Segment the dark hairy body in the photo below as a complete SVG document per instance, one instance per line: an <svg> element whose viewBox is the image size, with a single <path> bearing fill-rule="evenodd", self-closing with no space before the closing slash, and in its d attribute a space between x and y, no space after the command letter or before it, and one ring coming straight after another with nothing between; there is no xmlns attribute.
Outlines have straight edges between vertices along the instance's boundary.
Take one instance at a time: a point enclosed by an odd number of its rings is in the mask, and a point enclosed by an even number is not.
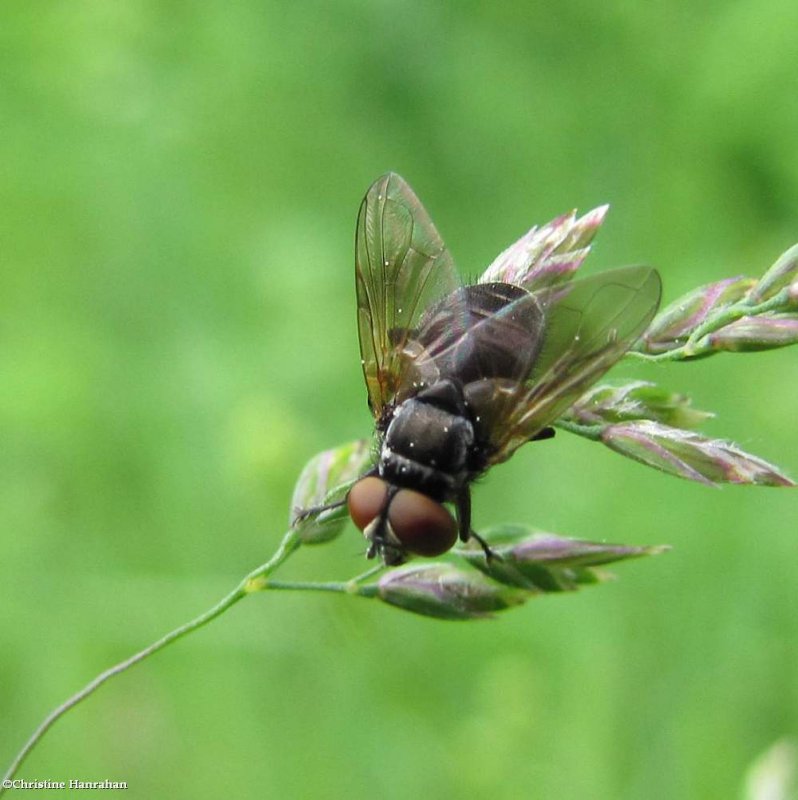
<svg viewBox="0 0 798 800"><path fill-rule="evenodd" d="M656 312L662 290L658 274L649 267L625 267L577 280L564 263L550 273L532 268L541 253L512 246L488 269L489 279L463 286L443 241L416 195L401 177L390 172L373 183L360 205L355 240L355 270L361 363L376 434L375 463L334 506L347 503L352 519L368 540L367 554L393 566L412 555L433 556L447 552L457 540L477 539L489 558L493 552L471 527L471 483L492 467L507 460L524 443L553 436L552 424L635 343ZM325 511L331 505L302 510L301 517ZM456 521L444 504L454 505Z"/></svg>
<svg viewBox="0 0 798 800"><path fill-rule="evenodd" d="M493 452L483 424L484 383L488 379L504 379L517 382L526 377L543 345L544 313L531 296L521 288L499 282L463 286L426 313L415 341L423 347L433 341L448 354L438 361L438 370L450 376L426 385L420 383L418 393L394 406L386 406L377 424L379 455L376 473L390 486L380 519L371 534L372 549L384 555L390 547L391 535L387 525L391 501L400 488L412 489L439 503L455 503L459 537L464 541L473 536L482 541L471 529L470 484L488 469ZM532 438L548 438L554 434L553 428L547 428ZM515 303L515 315L502 316L498 313ZM462 337L461 329L474 331L469 337Z"/></svg>

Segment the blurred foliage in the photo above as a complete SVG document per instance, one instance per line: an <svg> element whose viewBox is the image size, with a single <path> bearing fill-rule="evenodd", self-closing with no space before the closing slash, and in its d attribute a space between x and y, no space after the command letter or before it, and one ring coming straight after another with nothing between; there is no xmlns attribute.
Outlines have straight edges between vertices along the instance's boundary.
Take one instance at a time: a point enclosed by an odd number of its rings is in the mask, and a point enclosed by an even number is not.
<svg viewBox="0 0 798 800"><path fill-rule="evenodd" d="M666 303L698 285L741 273L760 275L798 236L798 69L794 49L798 4L782 0L655 4L563 2L555 7L511 2L231 4L80 1L44 5L10 0L0 27L0 432L0 528L3 574L0 590L0 751L7 762L44 713L99 671L206 607L274 549L285 527L294 479L310 455L370 432L355 332L352 241L358 204L370 181L389 168L404 174L429 209L465 275L474 276L530 226L574 207L613 206L585 270L643 261L662 270ZM128 780L130 797L505 798L707 798L735 796L751 759L798 724L796 495L788 490L702 487L657 474L577 437L562 435L520 451L475 491L475 526L520 520L568 536L642 544L671 543L671 554L624 571L624 581L588 593L538 600L493 623L453 626L347 598L302 595L258 597L105 689L57 725L22 770L23 778ZM718 412L710 430L798 474L798 359L789 349L753 355L722 355L698 364L624 366L620 372L694 395L696 406ZM287 570L299 578L348 578L363 569L363 540L352 528L335 542L298 555Z"/></svg>

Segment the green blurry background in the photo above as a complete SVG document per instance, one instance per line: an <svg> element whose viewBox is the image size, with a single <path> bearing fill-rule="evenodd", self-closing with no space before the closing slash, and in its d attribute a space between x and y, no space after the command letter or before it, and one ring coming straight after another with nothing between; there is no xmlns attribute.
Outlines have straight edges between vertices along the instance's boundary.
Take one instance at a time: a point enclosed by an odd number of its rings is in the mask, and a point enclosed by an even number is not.
<svg viewBox="0 0 798 800"><path fill-rule="evenodd" d="M0 25L0 565L0 760L6 763L46 712L100 671L207 607L272 552L284 529L294 478L314 452L370 433L354 325L353 234L358 204L369 183L388 168L402 173L423 199L466 276L474 276L525 229L571 208L613 204L587 271L638 261L660 267L669 300L700 283L742 273L759 274L798 237L798 4L784 0L654 4L567 2L329 3L25 2L4 3ZM669 555L620 567L622 581L569 596L541 598L490 623L441 623L344 596L278 594L253 597L209 627L119 678L57 724L20 772L24 778L127 780L130 797L353 798L724 798L737 796L749 761L798 722L798 496L787 490L703 487L657 473L564 433L554 442L526 448L475 491L476 525L521 520L565 535L675 546ZM618 371L691 392L697 406L719 412L707 428L798 474L798 351L785 350L663 367L629 365ZM363 570L363 542L353 529L336 542L295 556L284 577L347 578Z"/></svg>

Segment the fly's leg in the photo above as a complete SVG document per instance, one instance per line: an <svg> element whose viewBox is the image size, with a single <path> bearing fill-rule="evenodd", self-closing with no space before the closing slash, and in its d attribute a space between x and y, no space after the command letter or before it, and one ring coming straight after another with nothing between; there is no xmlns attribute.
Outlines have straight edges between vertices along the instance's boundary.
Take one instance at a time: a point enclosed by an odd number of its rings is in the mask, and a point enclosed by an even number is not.
<svg viewBox="0 0 798 800"><path fill-rule="evenodd" d="M311 517L320 515L325 512L339 508L347 504L348 496L348 492L343 498L334 502L305 508L294 508L294 516L292 524L294 525Z"/></svg>
<svg viewBox="0 0 798 800"><path fill-rule="evenodd" d="M456 516L458 524L459 538L464 542L468 540L473 533L471 530L471 500L469 488L466 486L457 497L455 503Z"/></svg>
<svg viewBox="0 0 798 800"><path fill-rule="evenodd" d="M325 512L340 508L347 504L351 488L362 479L377 474L376 468L368 471L347 483L341 485L337 490L341 490L346 487L345 493L341 499L326 504L322 504L305 508L295 507L292 526L311 517L320 515Z"/></svg>
<svg viewBox="0 0 798 800"><path fill-rule="evenodd" d="M478 534L472 530L469 535L478 541L484 552L487 561L489 562L494 559L500 561L502 560L500 555L490 548L489 544Z"/></svg>
<svg viewBox="0 0 798 800"><path fill-rule="evenodd" d="M501 560L499 555L491 549L487 542L471 528L471 500L469 488L466 486L457 497L455 505L460 541L468 541L469 538L474 538L479 543L483 550L487 561L489 562L493 559Z"/></svg>

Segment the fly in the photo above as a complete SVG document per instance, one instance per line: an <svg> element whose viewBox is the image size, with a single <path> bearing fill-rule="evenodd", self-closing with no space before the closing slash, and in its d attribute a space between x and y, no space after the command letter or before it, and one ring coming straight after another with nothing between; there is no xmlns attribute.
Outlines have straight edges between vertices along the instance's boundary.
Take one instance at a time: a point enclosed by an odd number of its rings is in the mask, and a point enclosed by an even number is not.
<svg viewBox="0 0 798 800"><path fill-rule="evenodd" d="M473 536L491 556L489 546L472 530L470 484L494 465L507 460L523 443L553 437L552 423L620 358L646 330L658 307L662 288L656 270L641 266L626 267L537 289L497 281L462 285L448 251L422 204L402 177L390 172L371 185L360 207L356 232L356 264L357 318L362 365L369 405L375 421L377 464L352 487L347 499L350 515L369 541L368 558L379 557L388 565L401 564L409 555L436 556ZM454 506L454 518L444 504Z"/></svg>

